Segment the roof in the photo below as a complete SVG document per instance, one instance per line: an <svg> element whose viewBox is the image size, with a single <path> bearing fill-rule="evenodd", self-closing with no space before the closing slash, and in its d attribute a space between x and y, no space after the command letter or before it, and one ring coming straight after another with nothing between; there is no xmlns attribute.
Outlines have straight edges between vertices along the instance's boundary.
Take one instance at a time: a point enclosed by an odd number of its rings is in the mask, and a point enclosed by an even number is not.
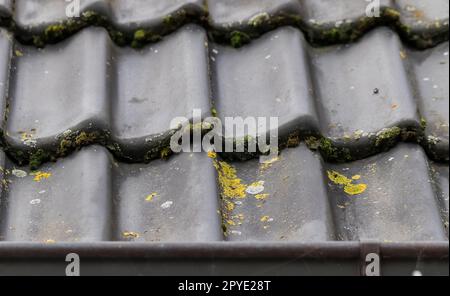
<svg viewBox="0 0 450 296"><path fill-rule="evenodd" d="M1 130L0 260L14 248L44 253L55 248L99 249L138 248L145 242L150 254L160 253L166 243L174 253L178 247L203 253L210 247L219 258L224 251L217 243L227 242L231 257L260 248L278 258L277 248L304 256L311 252L322 258L333 255L313 251L331 249L345 257L346 250L384 249L411 254L411 266L417 263L417 251L432 252L429 273L436 272L433 260L448 260L449 186L449 104L448 1L382 1L382 17L374 19L365 16L366 1L333 1L333 9L328 1L207 1L188 0L172 1L81 1L83 15L75 20L66 18L62 1L14 1L0 0L0 112L5 115ZM171 135L170 122L177 115L192 118L192 109L201 109L203 118L213 115L223 120L228 116L279 117L280 156L263 165L257 155L237 152L171 154L168 148Z"/></svg>

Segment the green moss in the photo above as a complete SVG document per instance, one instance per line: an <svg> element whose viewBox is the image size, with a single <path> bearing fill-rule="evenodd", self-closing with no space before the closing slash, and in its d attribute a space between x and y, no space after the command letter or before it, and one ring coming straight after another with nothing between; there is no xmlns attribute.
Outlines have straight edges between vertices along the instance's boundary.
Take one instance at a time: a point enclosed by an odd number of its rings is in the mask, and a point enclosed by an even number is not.
<svg viewBox="0 0 450 296"><path fill-rule="evenodd" d="M221 228L224 235L226 236L228 235L228 231L227 226L224 221L221 223Z"/></svg>
<svg viewBox="0 0 450 296"><path fill-rule="evenodd" d="M33 45L39 48L41 48L45 46L45 42L42 38L41 36L34 36L33 35L32 40Z"/></svg>
<svg viewBox="0 0 450 296"><path fill-rule="evenodd" d="M94 132L88 133L84 131L80 132L71 132L70 134L64 135L62 139L60 140L58 148L56 153L58 157L62 156L66 156L72 150L85 146L99 142L101 142L98 132Z"/></svg>
<svg viewBox="0 0 450 296"><path fill-rule="evenodd" d="M136 31L135 32L133 36L133 40L131 43L131 47L136 48L142 48L145 44L160 41L163 37L150 31L147 31L143 29L140 29Z"/></svg>
<svg viewBox="0 0 450 296"><path fill-rule="evenodd" d="M111 30L110 33L111 38L114 42L120 46L122 46L126 44L127 42L127 40L125 36L122 32L115 30Z"/></svg>
<svg viewBox="0 0 450 296"><path fill-rule="evenodd" d="M170 147L167 147L163 148L160 152L160 158L163 159L168 159L171 154L172 154L172 149L171 151Z"/></svg>
<svg viewBox="0 0 450 296"><path fill-rule="evenodd" d="M65 25L61 24L56 24L58 25L51 25L46 28L44 32L44 34L47 40L50 39L57 39L62 38L65 34L67 29Z"/></svg>
<svg viewBox="0 0 450 296"><path fill-rule="evenodd" d="M241 47L245 44L249 43L250 42L250 38L247 34L240 31L233 31L230 35L230 44L232 47L237 48Z"/></svg>
<svg viewBox="0 0 450 296"><path fill-rule="evenodd" d="M309 149L314 150L318 150L320 147L320 139L319 139L316 137L312 136L305 139L305 143Z"/></svg>
<svg viewBox="0 0 450 296"><path fill-rule="evenodd" d="M145 30L141 29L140 29L136 31L135 30L134 36L134 40L139 41L145 41L147 34Z"/></svg>
<svg viewBox="0 0 450 296"><path fill-rule="evenodd" d="M402 131L402 129L398 127L390 127L392 128L388 128L384 129L377 134L375 144L376 147L385 146L389 146L393 144L397 138L401 135Z"/></svg>
<svg viewBox="0 0 450 296"><path fill-rule="evenodd" d="M75 139L75 145L78 147L84 146L95 143L97 138L97 133L93 132L91 133L81 132Z"/></svg>
<svg viewBox="0 0 450 296"><path fill-rule="evenodd" d="M173 25L175 21L173 17L171 16L173 15L168 14L170 15L165 16L163 19L163 23L167 26L171 26Z"/></svg>
<svg viewBox="0 0 450 296"><path fill-rule="evenodd" d="M327 159L337 159L339 154L337 149L334 146L331 140L324 137L320 140L319 149L323 155L324 154Z"/></svg>
<svg viewBox="0 0 450 296"><path fill-rule="evenodd" d="M292 148L297 147L300 143L300 136L297 134L293 134L289 136L287 140L286 145L288 148Z"/></svg>
<svg viewBox="0 0 450 296"><path fill-rule="evenodd" d="M269 14L264 12L265 13L260 13L251 18L248 23L249 25L254 27L258 27L264 24L264 23L268 23L270 21L270 17Z"/></svg>
<svg viewBox="0 0 450 296"><path fill-rule="evenodd" d="M39 150L30 153L29 160L29 165L31 170L34 170L38 168L45 162L49 160L51 157L50 153L47 152L42 149L37 149Z"/></svg>
<svg viewBox="0 0 450 296"><path fill-rule="evenodd" d="M384 17L388 18L392 20L398 20L400 18L400 14L397 10L390 8L386 8L382 10L383 17Z"/></svg>
<svg viewBox="0 0 450 296"><path fill-rule="evenodd" d="M324 137L320 137L310 136L305 141L308 148L312 150L319 150L321 154L325 159L329 161L342 162L353 161L355 158L347 147L338 147L329 139Z"/></svg>
<svg viewBox="0 0 450 296"><path fill-rule="evenodd" d="M425 118L423 117L421 117L420 121L420 125L423 131L424 130L425 130L427 126L427 122Z"/></svg>

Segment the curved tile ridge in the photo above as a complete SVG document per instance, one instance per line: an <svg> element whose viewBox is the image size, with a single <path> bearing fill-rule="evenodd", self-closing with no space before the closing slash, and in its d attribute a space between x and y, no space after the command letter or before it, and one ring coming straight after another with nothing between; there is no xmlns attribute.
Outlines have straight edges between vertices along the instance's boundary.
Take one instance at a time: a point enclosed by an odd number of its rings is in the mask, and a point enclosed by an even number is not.
<svg viewBox="0 0 450 296"><path fill-rule="evenodd" d="M216 155L203 153L180 153L165 161L157 160L148 164L116 163L104 147L90 146L55 163L48 163L36 171L17 166L0 151L0 216L0 238L7 241L59 242L68 241L159 241L163 242L236 241L301 241L305 242L374 240L399 242L418 241L448 241L448 167L430 162L420 146L404 143L389 151L364 160L343 164L325 163L318 153L312 152L303 144L296 148L284 150L279 156L268 163L261 163L256 159L244 162L227 162Z"/></svg>
<svg viewBox="0 0 450 296"><path fill-rule="evenodd" d="M364 158L389 149L401 140L421 143L432 159L448 162L448 43L425 51L416 51L403 47L396 34L385 28L376 29L355 44L316 48L308 46L301 32L288 26L269 33L249 46L237 49L208 42L204 29L195 25L188 25L162 42L139 50L114 46L102 28L89 28L62 43L41 49L14 43L6 31L0 31L0 78L1 108L5 113L1 139L7 153L19 163L30 163L33 168L48 160L66 156L78 148L96 143L106 146L119 159L131 162L145 162L170 155L169 142L175 131L170 129L170 120L182 116L193 122L193 110L200 109L203 120L211 113L226 123L226 117L278 117L280 148L295 146L304 140L312 150L319 150L328 161L343 162ZM256 155L249 153L240 153L237 149L223 157L247 159ZM224 139L247 144L252 135L242 134ZM206 133L213 127L200 121L189 128Z"/></svg>
<svg viewBox="0 0 450 296"><path fill-rule="evenodd" d="M381 0L379 10L371 10L368 1L356 0L250 0L245 1L233 0L131 0L127 1L115 0L80 0L80 14L76 17L68 17L66 11L69 3L57 0L15 0L14 14L10 0L1 0L0 5L0 23L13 31L17 39L26 44L34 44L40 47L50 43L55 43L65 39L87 26L102 26L108 30L112 39L119 45L130 45L134 47L140 47L148 43L157 41L184 25L191 22L203 25L215 42L228 43L237 48L268 31L287 25L298 27L304 32L309 42L315 45L326 45L354 41L374 27L388 25L395 29L405 41L419 48L428 48L448 39L448 18L449 6L447 0L438 0L426 3L418 0ZM70 15L74 9L68 9Z"/></svg>

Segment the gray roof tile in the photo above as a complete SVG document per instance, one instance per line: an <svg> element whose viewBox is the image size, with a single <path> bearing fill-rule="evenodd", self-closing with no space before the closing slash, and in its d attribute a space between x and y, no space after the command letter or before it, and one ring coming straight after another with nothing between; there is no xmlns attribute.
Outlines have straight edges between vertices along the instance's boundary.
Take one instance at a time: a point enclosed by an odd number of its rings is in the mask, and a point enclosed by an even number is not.
<svg viewBox="0 0 450 296"><path fill-rule="evenodd" d="M11 174L8 178L10 182L4 192L1 203L2 239L8 241L33 241L37 242L56 241L81 242L110 240L111 234L112 209L111 196L111 180L109 155L105 150L92 147L82 151L55 164L51 163L45 165L38 171L31 171L25 167L20 169L6 159L6 167L11 169ZM23 177L25 171L27 176Z"/></svg>
<svg viewBox="0 0 450 296"><path fill-rule="evenodd" d="M213 94L214 104L220 117L224 123L225 117L233 117L240 116L244 118L248 116L279 117L280 134L284 135L301 127L305 132L318 131L317 115L312 94L313 90L308 72L308 59L306 55L305 42L301 32L295 29L287 27L269 33L253 43L240 49L235 49L224 46L211 46L211 68L213 72ZM263 87L270 84L269 88Z"/></svg>
<svg viewBox="0 0 450 296"><path fill-rule="evenodd" d="M342 185L337 185L330 181L329 188L338 227L338 235L340 239L351 240L378 239L384 241L447 240L443 222L438 214L440 210L429 172L430 165L423 150L412 144L405 144L397 147L386 153L353 163L338 165L328 165L330 170L342 173L349 177L358 175L362 178L354 183L367 183L367 189L360 197L352 198L342 190Z"/></svg>
<svg viewBox="0 0 450 296"><path fill-rule="evenodd" d="M255 183L263 184L264 190L258 194L253 194L246 192L245 198L233 198L222 192L222 204L224 223L227 230L227 240L232 241L260 240L271 241L327 241L336 239L331 206L328 199L324 165L320 157L308 149L304 144L297 148L284 150L280 156L271 165L261 164L257 159L244 162L236 162L230 163L236 170L236 177L240 179L243 185L250 186Z"/></svg>

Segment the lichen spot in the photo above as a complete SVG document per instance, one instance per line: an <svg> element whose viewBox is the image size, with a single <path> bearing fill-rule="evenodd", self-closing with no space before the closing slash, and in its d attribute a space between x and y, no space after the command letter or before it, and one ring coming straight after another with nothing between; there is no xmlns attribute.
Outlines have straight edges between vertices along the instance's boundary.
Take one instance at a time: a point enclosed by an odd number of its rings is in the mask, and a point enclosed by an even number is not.
<svg viewBox="0 0 450 296"><path fill-rule="evenodd" d="M344 187L344 192L350 195L357 195L362 193L367 189L367 185L365 184L349 184Z"/></svg>
<svg viewBox="0 0 450 296"><path fill-rule="evenodd" d="M158 193L154 192L148 195L147 196L145 199L146 202L150 202L154 200L153 199L158 195L156 194Z"/></svg>
<svg viewBox="0 0 450 296"><path fill-rule="evenodd" d="M361 194L366 191L367 187L367 184L354 184L353 182L357 180L361 179L361 175L354 175L351 179L335 171L328 171L328 176L330 180L334 183L338 185L342 185L343 187L344 192L349 195L357 195Z"/></svg>
<svg viewBox="0 0 450 296"><path fill-rule="evenodd" d="M341 174L335 171L328 171L328 176L331 181L338 185L346 185L351 183L352 181L352 180Z"/></svg>
<svg viewBox="0 0 450 296"><path fill-rule="evenodd" d="M256 194L255 197L257 200L266 200L269 196L269 194L265 193L267 194Z"/></svg>
<svg viewBox="0 0 450 296"><path fill-rule="evenodd" d="M354 175L353 177L352 175L352 180L357 180L361 179L361 175Z"/></svg>
<svg viewBox="0 0 450 296"><path fill-rule="evenodd" d="M49 179L52 175L51 173L47 172L38 171L31 174L35 177L34 178L33 180L36 182L40 182L44 180Z"/></svg>
<svg viewBox="0 0 450 296"><path fill-rule="evenodd" d="M208 151L208 157L212 159L216 159L217 157L217 153L213 151Z"/></svg>
<svg viewBox="0 0 450 296"><path fill-rule="evenodd" d="M133 239L138 238L140 237L139 233L130 231L126 231L122 233L122 234L124 238Z"/></svg>
<svg viewBox="0 0 450 296"><path fill-rule="evenodd" d="M266 170L272 166L275 162L279 161L279 157L278 156L273 158L272 158L261 163L260 166L260 170L264 171L265 170Z"/></svg>
<svg viewBox="0 0 450 296"><path fill-rule="evenodd" d="M270 222L271 218L268 216L264 216L262 217L261 217L260 221L263 222Z"/></svg>

